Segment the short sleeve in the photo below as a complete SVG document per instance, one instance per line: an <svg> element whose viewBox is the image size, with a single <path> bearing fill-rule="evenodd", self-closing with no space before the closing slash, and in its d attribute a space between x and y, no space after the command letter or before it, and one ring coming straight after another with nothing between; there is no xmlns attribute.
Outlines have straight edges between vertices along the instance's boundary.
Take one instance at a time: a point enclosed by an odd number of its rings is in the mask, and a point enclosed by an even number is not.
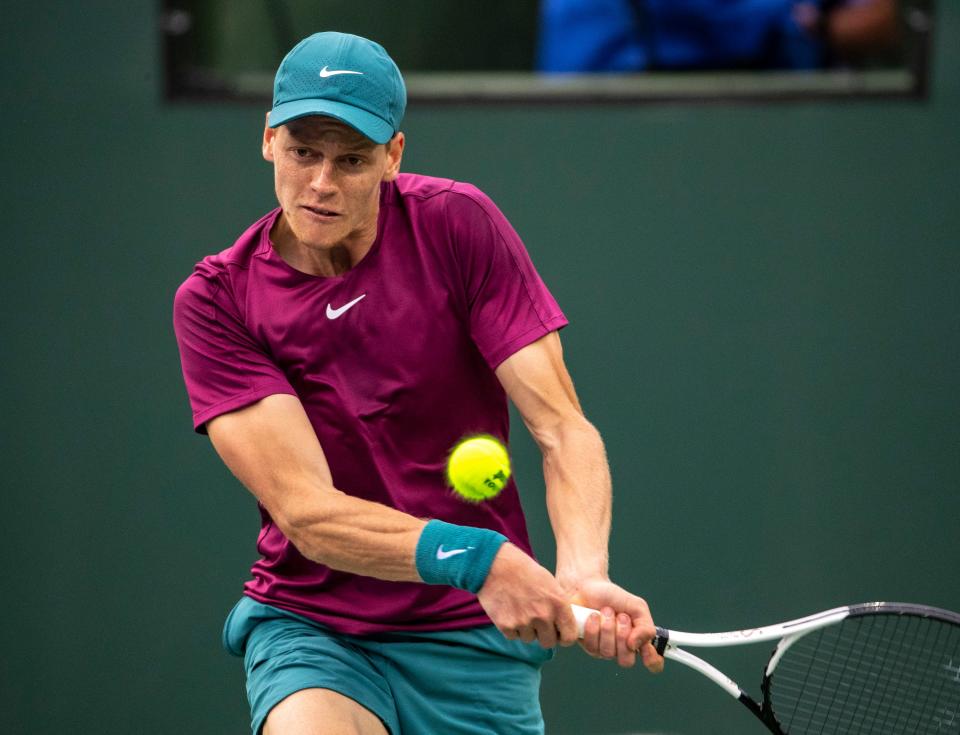
<svg viewBox="0 0 960 735"><path fill-rule="evenodd" d="M194 430L206 434L206 422L222 414L244 407L272 394L296 394L284 374L246 329L229 294L217 281L194 274L178 289L174 301L174 328L179 349L183 374L193 414Z"/></svg>
<svg viewBox="0 0 960 735"><path fill-rule="evenodd" d="M487 196L473 186L459 185L451 193L447 206L447 216L466 294L471 337L492 370L505 359L527 345L568 323L557 303L538 274L522 241L506 218Z"/></svg>

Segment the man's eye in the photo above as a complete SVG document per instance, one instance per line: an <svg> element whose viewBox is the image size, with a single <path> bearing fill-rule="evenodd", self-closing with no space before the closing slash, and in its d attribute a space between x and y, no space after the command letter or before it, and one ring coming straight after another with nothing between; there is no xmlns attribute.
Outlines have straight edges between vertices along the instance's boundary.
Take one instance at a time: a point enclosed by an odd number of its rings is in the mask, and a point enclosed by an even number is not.
<svg viewBox="0 0 960 735"><path fill-rule="evenodd" d="M300 158L304 158L309 157L311 153L310 149L304 148L296 148L292 150L296 156Z"/></svg>
<svg viewBox="0 0 960 735"><path fill-rule="evenodd" d="M358 156L349 156L345 159L348 166L356 168L362 165L364 161L364 159Z"/></svg>

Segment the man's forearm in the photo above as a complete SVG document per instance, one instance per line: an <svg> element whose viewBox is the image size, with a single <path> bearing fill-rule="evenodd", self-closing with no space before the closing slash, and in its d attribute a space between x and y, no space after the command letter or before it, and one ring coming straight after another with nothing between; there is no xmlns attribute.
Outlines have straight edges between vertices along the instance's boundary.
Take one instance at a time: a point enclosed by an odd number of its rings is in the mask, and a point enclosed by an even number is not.
<svg viewBox="0 0 960 735"><path fill-rule="evenodd" d="M395 581L419 581L415 560L415 549L425 521L386 506L347 495L336 488L323 451L299 400L293 396L278 393L245 408L219 416L208 424L209 435L218 453L237 478L258 498L278 527L306 558L339 570Z"/></svg>
<svg viewBox="0 0 960 735"><path fill-rule="evenodd" d="M557 577L566 587L588 577L606 577L608 573L608 547L611 513L611 480L604 446L598 431L582 416L565 421L557 430L551 442L541 445L544 455L543 464L547 498L547 506L557 545Z"/></svg>
<svg viewBox="0 0 960 735"><path fill-rule="evenodd" d="M341 571L395 581L420 581L415 562L415 548L426 521L377 503L356 498L336 490L329 491L321 512L300 515L294 519L277 520L282 531L306 558Z"/></svg>

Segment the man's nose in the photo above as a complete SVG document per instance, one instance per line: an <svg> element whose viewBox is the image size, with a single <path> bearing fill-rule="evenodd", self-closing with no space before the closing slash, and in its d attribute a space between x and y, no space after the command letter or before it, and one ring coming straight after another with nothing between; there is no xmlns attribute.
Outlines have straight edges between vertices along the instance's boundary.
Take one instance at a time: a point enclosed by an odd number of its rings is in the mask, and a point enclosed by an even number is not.
<svg viewBox="0 0 960 735"><path fill-rule="evenodd" d="M315 170L311 182L311 187L319 193L328 193L336 189L336 177L335 162L328 159L324 159Z"/></svg>

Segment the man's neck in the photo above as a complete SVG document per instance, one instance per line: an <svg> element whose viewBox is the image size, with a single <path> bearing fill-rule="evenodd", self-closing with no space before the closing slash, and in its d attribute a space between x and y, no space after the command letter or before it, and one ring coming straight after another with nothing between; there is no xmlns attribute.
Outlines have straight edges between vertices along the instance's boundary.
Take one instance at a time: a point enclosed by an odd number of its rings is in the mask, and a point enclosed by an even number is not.
<svg viewBox="0 0 960 735"><path fill-rule="evenodd" d="M369 233L361 233L350 241L335 245L329 248L312 247L301 242L292 231L281 212L270 232L271 242L275 251L285 262L296 270L311 275L325 277L339 276L355 267L371 249L376 238L376 227Z"/></svg>

